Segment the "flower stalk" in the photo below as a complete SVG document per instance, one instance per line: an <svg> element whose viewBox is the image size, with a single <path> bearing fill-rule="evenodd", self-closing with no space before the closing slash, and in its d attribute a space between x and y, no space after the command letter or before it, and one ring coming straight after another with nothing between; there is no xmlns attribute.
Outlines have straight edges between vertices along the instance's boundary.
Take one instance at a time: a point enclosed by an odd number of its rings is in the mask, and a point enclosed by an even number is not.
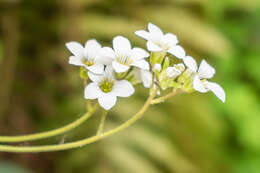
<svg viewBox="0 0 260 173"><path fill-rule="evenodd" d="M70 131L75 128L82 124L84 122L95 113L96 109L98 108L98 104L96 104L96 105L81 117L75 121L63 127L45 132L35 134L18 136L0 136L0 142L3 143L13 143L22 142L31 141L48 138L51 137L63 134Z"/></svg>
<svg viewBox="0 0 260 173"><path fill-rule="evenodd" d="M101 119L97 133L97 137L98 136L102 135L104 128L105 120L107 115L107 111L104 110L103 115L102 113Z"/></svg>
<svg viewBox="0 0 260 173"><path fill-rule="evenodd" d="M81 140L74 142L67 143L63 144L52 145L38 146L16 146L0 145L0 151L3 152L23 153L34 153L43 152L58 151L71 149L85 146L85 145L93 143L110 136L119 132L127 128L137 121L139 119L140 119L151 104L151 102L156 95L156 94L158 90L154 90L152 94L149 96L147 100L143 106L134 116L124 123L117 127L113 129L103 133L103 135L97 135Z"/></svg>

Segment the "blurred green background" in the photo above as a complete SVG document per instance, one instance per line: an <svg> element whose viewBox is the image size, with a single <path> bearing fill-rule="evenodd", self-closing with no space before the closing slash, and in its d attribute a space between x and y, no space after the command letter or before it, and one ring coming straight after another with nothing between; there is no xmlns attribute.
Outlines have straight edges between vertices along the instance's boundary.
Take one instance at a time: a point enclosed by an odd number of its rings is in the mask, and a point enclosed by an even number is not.
<svg viewBox="0 0 260 173"><path fill-rule="evenodd" d="M260 0L121 0L0 0L0 129L1 135L13 135L33 133L60 127L76 119L85 112L83 93L83 84L78 75L78 67L68 65L69 53L63 44L69 41L79 41L83 43L88 39L95 38L103 44L110 46L112 38L117 35L127 36L137 46L145 47L145 41L135 36L134 31L138 29L145 29L148 21L158 25L163 31L175 33L188 54L196 57L199 62L203 57L218 70L213 81L217 82L225 89L227 96L226 104L222 104L212 93L204 94L196 93L188 95L180 95L162 104L154 106L145 114L144 118L125 131L97 143L78 149L49 153L24 154L0 153L0 173L7 173L189 173L260 173ZM148 93L139 85L136 94L128 99L120 99L116 107L111 110L106 125L106 129L113 128L129 118L143 103ZM100 111L95 116L78 128L68 134L39 142L22 143L18 145L56 144L62 141L70 141L84 138L95 133L100 117Z"/></svg>

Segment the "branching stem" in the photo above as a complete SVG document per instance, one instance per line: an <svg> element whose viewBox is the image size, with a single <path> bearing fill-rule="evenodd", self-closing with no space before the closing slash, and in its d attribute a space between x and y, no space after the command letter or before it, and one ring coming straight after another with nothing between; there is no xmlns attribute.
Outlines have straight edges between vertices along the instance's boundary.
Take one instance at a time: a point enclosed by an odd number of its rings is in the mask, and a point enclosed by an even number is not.
<svg viewBox="0 0 260 173"><path fill-rule="evenodd" d="M174 88L173 91L166 95L155 99L151 101L151 104L157 104L163 102L167 99L177 94L178 93L178 89L176 88Z"/></svg>
<svg viewBox="0 0 260 173"><path fill-rule="evenodd" d="M141 118L144 113L149 107L158 90L154 90L148 98L147 100L141 109L131 118L127 121L121 125L113 129L103 133L102 135L97 135L81 140L64 144L55 145L37 146L16 146L0 145L0 151L5 152L27 153L44 152L55 151L66 150L74 148L82 147L88 144L93 143L102 139L106 137L110 136L123 130L130 126L140 118Z"/></svg>

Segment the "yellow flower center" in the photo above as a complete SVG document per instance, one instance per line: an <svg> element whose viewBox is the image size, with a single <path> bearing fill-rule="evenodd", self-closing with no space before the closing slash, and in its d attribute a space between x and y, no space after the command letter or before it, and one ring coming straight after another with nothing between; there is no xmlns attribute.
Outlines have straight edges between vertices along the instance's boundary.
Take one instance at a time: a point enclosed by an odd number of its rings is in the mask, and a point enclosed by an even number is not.
<svg viewBox="0 0 260 173"><path fill-rule="evenodd" d="M89 58L83 58L82 61L82 63L86 65L86 66L90 66L94 65L94 60Z"/></svg>
<svg viewBox="0 0 260 173"><path fill-rule="evenodd" d="M114 83L108 80L109 79L104 79L99 85L100 89L104 92L106 93L111 92L113 87Z"/></svg>

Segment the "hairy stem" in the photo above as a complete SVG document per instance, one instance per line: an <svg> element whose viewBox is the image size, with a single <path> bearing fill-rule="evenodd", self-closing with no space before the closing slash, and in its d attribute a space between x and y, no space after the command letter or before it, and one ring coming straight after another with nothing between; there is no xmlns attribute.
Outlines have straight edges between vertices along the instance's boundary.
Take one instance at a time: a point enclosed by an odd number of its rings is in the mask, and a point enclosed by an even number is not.
<svg viewBox="0 0 260 173"><path fill-rule="evenodd" d="M44 152L55 151L66 150L74 148L82 147L88 144L93 143L100 140L104 138L112 135L125 129L130 126L140 118L141 118L144 113L149 107L153 98L155 97L156 93L159 90L155 90L148 98L147 100L141 109L131 118L127 121L121 125L111 130L106 132L101 135L97 135L81 140L64 144L57 145L37 146L14 146L0 145L0 151L5 152L29 153L38 152Z"/></svg>
<svg viewBox="0 0 260 173"><path fill-rule="evenodd" d="M69 131L79 126L80 125L90 117L95 112L98 107L98 104L96 104L96 105L81 117L75 121L63 127L45 132L35 134L18 136L0 136L0 142L6 142L10 143L21 142L37 140L59 135Z"/></svg>

